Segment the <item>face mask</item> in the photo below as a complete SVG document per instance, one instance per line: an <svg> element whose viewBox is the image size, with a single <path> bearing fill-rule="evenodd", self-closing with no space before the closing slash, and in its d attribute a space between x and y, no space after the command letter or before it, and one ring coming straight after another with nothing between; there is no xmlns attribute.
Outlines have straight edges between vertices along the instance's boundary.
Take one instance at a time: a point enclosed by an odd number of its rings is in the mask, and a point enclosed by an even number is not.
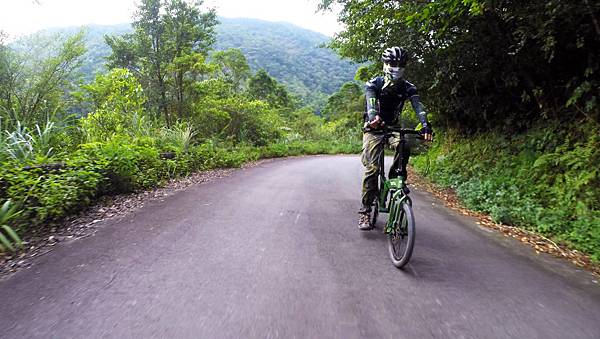
<svg viewBox="0 0 600 339"><path fill-rule="evenodd" d="M389 65L385 64L384 65L384 72L387 77L392 81L398 81L402 79L403 77L404 72L405 68L403 67L393 67Z"/></svg>

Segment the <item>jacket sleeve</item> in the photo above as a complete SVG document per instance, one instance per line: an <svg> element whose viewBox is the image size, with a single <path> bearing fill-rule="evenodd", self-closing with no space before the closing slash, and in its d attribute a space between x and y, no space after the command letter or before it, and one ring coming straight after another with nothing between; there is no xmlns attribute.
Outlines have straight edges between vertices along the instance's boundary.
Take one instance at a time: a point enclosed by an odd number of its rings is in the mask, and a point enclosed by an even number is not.
<svg viewBox="0 0 600 339"><path fill-rule="evenodd" d="M407 83L408 86L407 91L407 95L418 119L421 123L423 127L430 127L427 117L427 112L426 112L418 94L416 86L408 82Z"/></svg>
<svg viewBox="0 0 600 339"><path fill-rule="evenodd" d="M372 121L378 113L377 106L377 102L378 82L378 78L374 78L365 83L365 93L366 101L367 115L368 121Z"/></svg>

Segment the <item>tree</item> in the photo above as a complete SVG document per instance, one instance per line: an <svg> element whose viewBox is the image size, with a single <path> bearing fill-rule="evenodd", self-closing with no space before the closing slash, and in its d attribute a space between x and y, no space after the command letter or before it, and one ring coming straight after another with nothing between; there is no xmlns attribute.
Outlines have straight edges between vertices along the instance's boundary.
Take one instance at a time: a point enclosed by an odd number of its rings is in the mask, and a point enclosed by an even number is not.
<svg viewBox="0 0 600 339"><path fill-rule="evenodd" d="M194 3L187 3L183 0L171 0L165 5L166 13L164 17L167 46L168 53L174 56L171 63L177 63L177 67L172 67L173 72L172 76L174 99L174 107L178 117L183 118L186 108L185 102L186 88L186 73L199 70L195 66L199 60L203 61L215 39L213 27L217 24L215 13L211 11L203 15L200 12L199 7L203 1L198 1ZM190 55L195 62L191 63L187 62ZM182 67L188 65L190 67Z"/></svg>
<svg viewBox="0 0 600 339"><path fill-rule="evenodd" d="M167 125L171 125L175 118L172 113L173 110L178 118L183 118L186 107L186 89L185 78L192 69L182 66L192 66L196 63L182 62L186 56L196 54L204 57L214 41L214 27L217 23L215 12L211 10L205 13L201 13L199 7L203 1L165 0L142 0L134 17L133 27L135 32L121 37L107 37L106 42L112 49L112 54L109 58L109 66L127 68L139 77L142 84L150 99L149 103L152 109L163 115Z"/></svg>
<svg viewBox="0 0 600 339"><path fill-rule="evenodd" d="M412 0L402 1L322 0L321 9L331 8L335 4L342 6L338 19L346 25L346 29L337 35L330 45L342 55L361 62L370 60L377 63L383 46L401 45L412 53L412 61L407 69L408 79L415 79L428 106L439 113L437 121L445 125L468 131L483 130L501 127L511 130L527 128L533 122L539 119L569 116L599 122L600 118L598 102L600 95L597 89L600 85L600 34L596 18L600 17L600 6L593 6L587 1L582 3L553 0L514 1L506 0L451 0L429 1Z"/></svg>
<svg viewBox="0 0 600 339"><path fill-rule="evenodd" d="M247 93L250 98L267 102L274 108L291 108L294 104L292 99L288 93L285 87L269 76L267 72L263 69L262 69L249 79Z"/></svg>
<svg viewBox="0 0 600 339"><path fill-rule="evenodd" d="M357 115L361 115L365 109L364 97L362 88L356 82L346 82L340 89L340 90L329 97L325 106L322 112L322 116L328 120L336 119L336 117L346 113L351 113Z"/></svg>
<svg viewBox="0 0 600 339"><path fill-rule="evenodd" d="M211 57L213 63L218 65L217 76L224 79L232 85L234 91L241 91L245 86L245 84L251 74L250 68L244 55L239 49L231 48L224 51L218 51L213 53Z"/></svg>
<svg viewBox="0 0 600 339"><path fill-rule="evenodd" d="M115 68L105 75L98 75L93 83L84 86L88 100L92 102L94 110L79 121L86 134L88 141L106 141L111 139L114 135L129 133L135 133L136 125L144 121L144 117L143 106L146 100L141 86L137 80L128 70Z"/></svg>
<svg viewBox="0 0 600 339"><path fill-rule="evenodd" d="M195 85L198 81L204 80L217 68L213 65L206 62L205 55L193 52L192 53L183 55L174 59L167 69L170 75L171 73L175 82L174 90L170 92L172 97L170 101L178 114L179 119L188 118L191 112L193 104L198 98L200 92L196 90Z"/></svg>
<svg viewBox="0 0 600 339"><path fill-rule="evenodd" d="M64 102L68 91L74 82L73 78L81 62L81 57L85 51L82 32L81 32L66 39L59 47L55 48L52 41L46 41L44 54L40 55L18 53L5 44L0 36L0 118L15 126L19 122L25 125L33 126L36 122L47 120L57 114L65 113ZM61 42L60 36L57 40Z"/></svg>

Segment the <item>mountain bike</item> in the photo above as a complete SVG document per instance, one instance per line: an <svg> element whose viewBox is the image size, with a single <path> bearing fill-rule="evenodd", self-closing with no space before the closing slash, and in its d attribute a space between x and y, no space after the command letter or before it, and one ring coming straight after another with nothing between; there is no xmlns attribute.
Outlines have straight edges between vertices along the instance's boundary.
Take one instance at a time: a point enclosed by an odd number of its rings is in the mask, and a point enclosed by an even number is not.
<svg viewBox="0 0 600 339"><path fill-rule="evenodd" d="M382 148L381 156L379 160L379 190L378 197L373 203L372 209L373 213L371 221L374 226L377 220L379 213L388 213L388 217L384 231L387 236L390 259L397 268L401 268L409 262L413 251L415 240L415 224L414 215L412 209L412 201L409 196L410 192L406 185L406 178L400 175L394 178L387 179L385 173L384 160L385 156ZM407 140L405 136L409 134L420 135L418 131L396 127L386 127L381 130L369 131L372 133L380 133L384 134L384 139L380 146L384 148L389 139L394 136L400 137L395 150L395 156L397 168L390 169L390 173L399 173L404 159L404 151L407 146Z"/></svg>

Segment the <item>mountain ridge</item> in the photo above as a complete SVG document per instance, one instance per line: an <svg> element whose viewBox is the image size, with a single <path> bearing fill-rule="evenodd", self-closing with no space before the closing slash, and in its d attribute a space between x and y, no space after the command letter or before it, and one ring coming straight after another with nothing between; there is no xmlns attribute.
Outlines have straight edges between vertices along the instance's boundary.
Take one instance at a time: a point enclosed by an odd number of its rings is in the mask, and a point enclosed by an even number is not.
<svg viewBox="0 0 600 339"><path fill-rule="evenodd" d="M330 40L326 35L285 22L275 22L249 18L231 18L219 17L219 24L215 27L216 42L213 46L213 51L231 48L239 48L246 57L251 68L255 72L260 69L264 69L273 77L287 86L290 91L301 98L304 103L322 104L327 96L339 89L343 83L353 80L357 65L349 61L340 59L334 52L322 46ZM11 44L19 45L34 37L54 34L71 35L82 29L86 30L85 38L87 51L81 68L88 82L96 73L105 71L103 64L111 51L104 41L104 35L120 35L131 31L131 25L127 23L111 25L101 25L93 24L82 26L56 27L42 30L17 40Z"/></svg>

